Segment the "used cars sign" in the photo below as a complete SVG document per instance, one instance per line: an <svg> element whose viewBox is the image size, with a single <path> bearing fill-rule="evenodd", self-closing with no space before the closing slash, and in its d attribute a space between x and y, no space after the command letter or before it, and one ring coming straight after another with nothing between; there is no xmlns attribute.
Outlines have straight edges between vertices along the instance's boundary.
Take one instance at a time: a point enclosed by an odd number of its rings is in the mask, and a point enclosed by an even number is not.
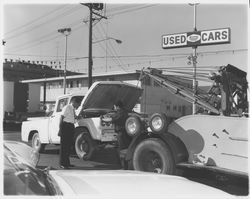
<svg viewBox="0 0 250 199"><path fill-rule="evenodd" d="M208 30L192 32L174 34L164 35L162 37L162 48L166 49L173 48L184 47L188 47L206 45L212 45L230 43L230 28L225 28L221 29Z"/></svg>

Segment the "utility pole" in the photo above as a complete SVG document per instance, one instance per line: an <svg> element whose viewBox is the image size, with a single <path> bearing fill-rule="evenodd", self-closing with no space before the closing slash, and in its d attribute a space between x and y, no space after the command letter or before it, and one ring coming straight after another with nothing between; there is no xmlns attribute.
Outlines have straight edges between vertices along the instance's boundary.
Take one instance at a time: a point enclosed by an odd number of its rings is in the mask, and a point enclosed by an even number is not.
<svg viewBox="0 0 250 199"><path fill-rule="evenodd" d="M193 66L193 92L194 100L197 93L197 88L198 84L197 86L196 74L197 66L196 68L197 60L197 46L193 46L192 48L193 48L192 60ZM194 14L193 31L195 32L197 31L196 22L196 6L199 4L197 3L193 3L195 4L191 4L189 5L194 6ZM196 112L196 102L195 100L192 104L192 114L195 114Z"/></svg>
<svg viewBox="0 0 250 199"><path fill-rule="evenodd" d="M89 4L90 15L89 26L89 52L88 67L88 87L89 89L92 84L92 68L93 64L92 55L92 21L93 11L92 4Z"/></svg>
<svg viewBox="0 0 250 199"><path fill-rule="evenodd" d="M100 17L100 18L104 18L107 19L107 17L103 16L98 13L94 12L94 10L95 10L99 11L103 9L103 3L80 3L88 7L90 12L89 23L89 51L88 68L88 87L89 89L92 84L92 69L93 65L92 52L92 30L93 14L94 14Z"/></svg>

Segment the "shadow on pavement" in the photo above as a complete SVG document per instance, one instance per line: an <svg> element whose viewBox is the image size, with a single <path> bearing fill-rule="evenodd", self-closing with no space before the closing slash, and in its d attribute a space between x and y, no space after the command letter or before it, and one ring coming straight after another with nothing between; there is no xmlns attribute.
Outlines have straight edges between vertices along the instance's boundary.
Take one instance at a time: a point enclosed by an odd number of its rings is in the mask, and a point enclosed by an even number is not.
<svg viewBox="0 0 250 199"><path fill-rule="evenodd" d="M185 177L193 181L208 185L222 190L226 192L234 195L243 196L247 196L249 193L249 181L247 177L241 177L225 175L201 169L202 170L189 169L185 169L183 175L183 177Z"/></svg>

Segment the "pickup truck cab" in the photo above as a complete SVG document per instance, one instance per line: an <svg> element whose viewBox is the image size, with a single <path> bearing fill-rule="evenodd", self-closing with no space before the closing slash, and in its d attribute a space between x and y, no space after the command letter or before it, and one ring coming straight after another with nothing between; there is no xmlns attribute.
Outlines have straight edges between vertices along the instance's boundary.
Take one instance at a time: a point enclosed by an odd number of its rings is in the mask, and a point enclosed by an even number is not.
<svg viewBox="0 0 250 199"><path fill-rule="evenodd" d="M22 141L28 142L31 141L32 147L41 152L44 148L46 144L60 144L60 138L57 134L59 129L59 121L61 113L63 107L69 103L72 98L77 97L82 98L81 104L76 111L77 119L75 125L74 145L76 153L80 159L90 159L96 149L109 145L113 146L117 145L117 134L114 129L114 125L109 117L108 113L112 113L113 106L118 100L122 100L125 108L129 112L131 112L142 93L142 89L127 83L116 81L106 81L102 82L95 82L90 88L85 95L73 94L65 95L58 98L56 102L54 111L47 117L31 119L22 123Z"/></svg>
<svg viewBox="0 0 250 199"><path fill-rule="evenodd" d="M31 141L31 144L33 148L40 152L44 151L46 144L60 144L60 138L58 135L61 112L64 106L70 103L70 101L74 98L78 98L83 99L84 96L81 94L66 94L68 95L64 95L57 98L54 110L51 112L46 116L42 117L28 118L28 120L23 122L22 124L21 133L21 137L22 141L27 142Z"/></svg>

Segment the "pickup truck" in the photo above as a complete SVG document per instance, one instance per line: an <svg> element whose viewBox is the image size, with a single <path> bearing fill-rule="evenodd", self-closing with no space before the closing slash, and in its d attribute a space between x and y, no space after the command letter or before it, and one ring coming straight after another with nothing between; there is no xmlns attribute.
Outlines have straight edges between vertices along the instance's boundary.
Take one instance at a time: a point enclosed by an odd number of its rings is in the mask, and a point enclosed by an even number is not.
<svg viewBox="0 0 250 199"><path fill-rule="evenodd" d="M119 99L124 103L124 107L130 112L132 111L142 93L142 89L127 83L116 81L104 81L102 82L96 82L90 87L85 96L82 94L67 94L57 98L54 111L46 117L40 118L30 118L22 123L21 137L23 142L31 142L32 147L38 151L43 152L47 144L60 144L60 138L57 134L59 129L59 120L61 113L63 107L69 103L70 103L71 99L77 97L82 99L81 105L79 107L76 111L77 118L75 125L74 145L76 153L80 159L90 159L96 149L110 145L117 146L117 134L114 129L114 125L110 119L107 113L112 113L113 106Z"/></svg>
<svg viewBox="0 0 250 199"><path fill-rule="evenodd" d="M54 110L50 112L49 112L47 116L41 117L28 118L27 121L22 122L21 135L22 141L28 142L31 141L31 144L34 149L40 152L43 152L45 148L46 144L60 144L60 138L58 135L61 112L64 106L70 103L71 99L75 98L79 98L83 99L84 96L79 94L66 94L68 95L64 95L57 98Z"/></svg>

